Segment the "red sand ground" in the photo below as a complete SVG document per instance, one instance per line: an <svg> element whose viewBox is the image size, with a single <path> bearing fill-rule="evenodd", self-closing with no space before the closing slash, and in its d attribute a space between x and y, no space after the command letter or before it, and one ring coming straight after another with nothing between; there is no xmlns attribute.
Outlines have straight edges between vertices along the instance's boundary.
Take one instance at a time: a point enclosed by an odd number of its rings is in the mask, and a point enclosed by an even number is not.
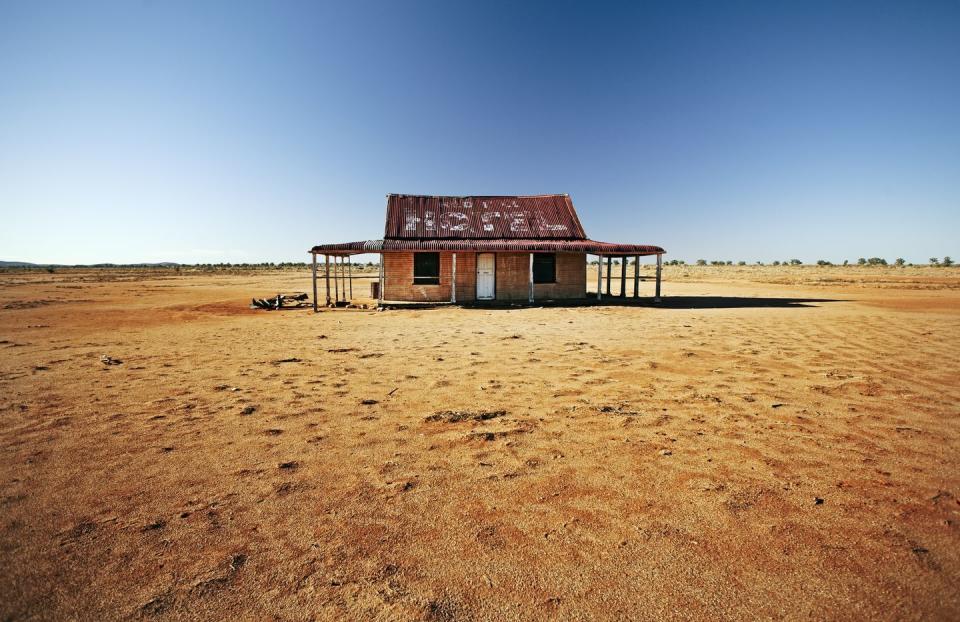
<svg viewBox="0 0 960 622"><path fill-rule="evenodd" d="M563 308L257 312L246 309L250 296L310 287L307 273L170 276L114 271L0 276L0 619L554 620L615 619L960 619L960 279L947 270L669 268L664 306ZM101 354L123 362L105 366Z"/></svg>

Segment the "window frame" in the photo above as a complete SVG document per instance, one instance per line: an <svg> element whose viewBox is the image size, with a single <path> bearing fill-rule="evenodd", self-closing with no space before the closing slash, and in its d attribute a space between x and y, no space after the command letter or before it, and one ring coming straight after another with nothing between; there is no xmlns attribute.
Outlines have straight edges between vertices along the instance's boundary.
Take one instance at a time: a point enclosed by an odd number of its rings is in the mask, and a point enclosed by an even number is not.
<svg viewBox="0 0 960 622"><path fill-rule="evenodd" d="M556 284L557 281L556 276L557 253L534 253L533 268L533 282L535 285L540 284ZM547 257L551 258L550 269L550 280L546 280L542 278L542 271L545 267L542 263L539 267L541 271L540 273L540 277L538 277L538 258L542 259Z"/></svg>
<svg viewBox="0 0 960 622"><path fill-rule="evenodd" d="M441 261L440 252L413 252L412 273L413 271L412 282L415 285L440 285ZM417 275L418 269L417 259L424 256L432 256L436 257L436 274L424 275Z"/></svg>

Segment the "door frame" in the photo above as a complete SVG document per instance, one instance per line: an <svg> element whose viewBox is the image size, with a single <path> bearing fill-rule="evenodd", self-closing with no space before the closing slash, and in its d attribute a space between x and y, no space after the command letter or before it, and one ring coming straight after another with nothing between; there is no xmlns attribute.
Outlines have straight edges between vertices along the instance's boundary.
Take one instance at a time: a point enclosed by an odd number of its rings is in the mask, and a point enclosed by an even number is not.
<svg viewBox="0 0 960 622"><path fill-rule="evenodd" d="M475 292L475 299L479 301L497 300L497 253L493 252L478 252L476 257ZM482 255L493 255L493 294L492 298L480 298L479 293L479 257Z"/></svg>

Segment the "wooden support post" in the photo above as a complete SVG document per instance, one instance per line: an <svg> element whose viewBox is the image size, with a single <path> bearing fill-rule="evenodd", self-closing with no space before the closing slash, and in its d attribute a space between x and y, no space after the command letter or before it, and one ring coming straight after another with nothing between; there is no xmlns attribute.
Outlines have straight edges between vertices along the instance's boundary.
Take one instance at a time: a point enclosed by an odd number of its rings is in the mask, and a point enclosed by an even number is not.
<svg viewBox="0 0 960 622"><path fill-rule="evenodd" d="M457 257L456 253L452 253L452 275L451 290L451 294L450 303L456 303L456 271Z"/></svg>
<svg viewBox="0 0 960 622"><path fill-rule="evenodd" d="M325 283L326 303L328 307L331 303L330 288L330 256L327 254L325 254Z"/></svg>
<svg viewBox="0 0 960 622"><path fill-rule="evenodd" d="M639 261L640 257L638 254L635 258L634 281L634 289L633 296L638 298L639 294Z"/></svg>
<svg viewBox="0 0 960 622"><path fill-rule="evenodd" d="M597 255L598 259L598 272L597 299L599 302L602 298L602 289L603 267L603 258L601 255Z"/></svg>
<svg viewBox="0 0 960 622"><path fill-rule="evenodd" d="M626 284L627 262L627 257L621 257L621 280L620 295L622 298L626 298L626 289L625 282Z"/></svg>
<svg viewBox="0 0 960 622"><path fill-rule="evenodd" d="M334 255L334 294L335 302L339 303L340 299L339 290L339 282L337 268L338 264L337 260L338 256Z"/></svg>
<svg viewBox="0 0 960 622"><path fill-rule="evenodd" d="M378 299L378 305L382 306L384 298L385 279L384 264L384 254L380 252L379 269L379 275L378 275L380 286L379 284Z"/></svg>
<svg viewBox="0 0 960 622"><path fill-rule="evenodd" d="M611 295L611 284L612 262L612 257L608 256L607 261L606 286L606 293L608 296Z"/></svg>
<svg viewBox="0 0 960 622"><path fill-rule="evenodd" d="M311 252L312 260L311 264L312 270L312 281L313 303L313 308L314 312L318 312L317 289L317 261L316 252Z"/></svg>
<svg viewBox="0 0 960 622"><path fill-rule="evenodd" d="M529 280L528 301L531 305L534 301L534 254L530 252L529 257Z"/></svg>
<svg viewBox="0 0 960 622"><path fill-rule="evenodd" d="M654 302L661 302L661 283L662 261L662 254L657 253L656 276L656 286Z"/></svg>
<svg viewBox="0 0 960 622"><path fill-rule="evenodd" d="M353 296L352 291L352 257L348 256L348 262L349 280L349 284L350 300L352 301Z"/></svg>

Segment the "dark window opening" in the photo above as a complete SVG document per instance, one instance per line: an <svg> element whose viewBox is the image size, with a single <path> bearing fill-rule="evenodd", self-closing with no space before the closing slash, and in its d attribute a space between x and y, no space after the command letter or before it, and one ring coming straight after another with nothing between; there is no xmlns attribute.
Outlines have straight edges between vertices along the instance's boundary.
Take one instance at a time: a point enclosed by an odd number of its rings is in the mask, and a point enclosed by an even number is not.
<svg viewBox="0 0 960 622"><path fill-rule="evenodd" d="M533 279L534 283L556 283L556 255L552 253L535 253L533 257Z"/></svg>
<svg viewBox="0 0 960 622"><path fill-rule="evenodd" d="M439 284L440 280L440 254L436 252L414 253L414 284L435 285Z"/></svg>

